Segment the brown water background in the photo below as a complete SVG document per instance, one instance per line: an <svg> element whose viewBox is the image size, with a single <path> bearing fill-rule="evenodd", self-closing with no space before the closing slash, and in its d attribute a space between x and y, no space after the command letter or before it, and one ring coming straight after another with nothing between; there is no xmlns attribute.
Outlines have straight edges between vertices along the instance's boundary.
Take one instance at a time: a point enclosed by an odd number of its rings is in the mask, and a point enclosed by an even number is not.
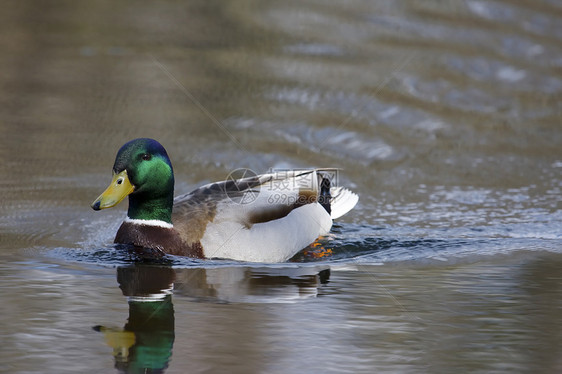
<svg viewBox="0 0 562 374"><path fill-rule="evenodd" d="M276 373L552 373L562 372L562 4L558 1L324 1L117 1L3 1L0 21L0 373L79 373L143 372ZM266 173L270 168L340 167L339 182L360 194L360 204L334 227L330 243L334 255L318 261L272 265L174 259L166 267L137 264L110 244L127 206L94 213L88 206L109 182L115 152L124 142L137 137L155 137L167 148L175 169L177 194L213 180L221 180L239 166ZM123 338L123 328L135 336L134 346L113 350L110 330Z"/></svg>

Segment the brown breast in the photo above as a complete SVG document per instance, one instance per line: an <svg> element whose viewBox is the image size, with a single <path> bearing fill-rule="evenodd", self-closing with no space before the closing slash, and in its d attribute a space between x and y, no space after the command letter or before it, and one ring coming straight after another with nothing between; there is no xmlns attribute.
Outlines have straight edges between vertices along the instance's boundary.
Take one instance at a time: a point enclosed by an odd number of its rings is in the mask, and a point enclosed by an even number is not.
<svg viewBox="0 0 562 374"><path fill-rule="evenodd" d="M167 254L177 255L198 258L204 258L201 244L199 242L193 243L185 243L175 229L156 226L139 224L128 222L123 222L117 233L114 241L115 243L128 244L140 247L159 250Z"/></svg>

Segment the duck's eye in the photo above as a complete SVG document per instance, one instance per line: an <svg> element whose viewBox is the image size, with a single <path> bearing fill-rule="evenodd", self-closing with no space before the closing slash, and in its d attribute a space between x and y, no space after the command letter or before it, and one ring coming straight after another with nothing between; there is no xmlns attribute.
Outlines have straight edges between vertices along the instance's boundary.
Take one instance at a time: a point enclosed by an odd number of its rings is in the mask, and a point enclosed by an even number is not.
<svg viewBox="0 0 562 374"><path fill-rule="evenodd" d="M142 156L142 160L148 161L152 159L150 158L153 157L149 154L143 154Z"/></svg>

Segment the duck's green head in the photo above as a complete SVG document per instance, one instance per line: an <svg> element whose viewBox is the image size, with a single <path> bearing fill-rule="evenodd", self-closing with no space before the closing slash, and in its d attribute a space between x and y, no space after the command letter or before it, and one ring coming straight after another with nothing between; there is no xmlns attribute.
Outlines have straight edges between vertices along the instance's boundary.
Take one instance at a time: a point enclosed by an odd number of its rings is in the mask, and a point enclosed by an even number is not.
<svg viewBox="0 0 562 374"><path fill-rule="evenodd" d="M166 151L162 145L155 140L146 138L140 138L128 142L121 147L117 154L113 168L113 178L109 186L91 205L94 210L98 210L113 207L123 200L127 196L129 196L129 208L128 215L130 219L161 220L171 223L171 214L173 202L174 178L172 166Z"/></svg>

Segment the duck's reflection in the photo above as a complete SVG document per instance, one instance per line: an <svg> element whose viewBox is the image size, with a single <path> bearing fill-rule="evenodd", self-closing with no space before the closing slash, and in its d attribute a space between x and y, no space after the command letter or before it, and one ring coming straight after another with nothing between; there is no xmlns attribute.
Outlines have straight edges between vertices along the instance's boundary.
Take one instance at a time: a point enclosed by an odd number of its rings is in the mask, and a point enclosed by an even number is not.
<svg viewBox="0 0 562 374"><path fill-rule="evenodd" d="M113 348L113 354L115 361L115 366L120 372L129 373L163 373L167 367L171 356L174 339L174 311L171 297L175 272L171 267L160 267L137 264L129 267L122 267L117 269L117 280L124 295L128 297L129 311L129 318L123 329L117 329L100 326L93 327L95 330L103 332L107 344Z"/></svg>
<svg viewBox="0 0 562 374"><path fill-rule="evenodd" d="M116 368L122 373L163 373L168 366L171 357L175 334L174 329L174 310L172 302L172 288L175 295L186 296L195 301L230 303L238 302L253 303L292 302L317 296L320 285L328 282L330 272L329 268L320 269L316 267L269 268L229 267L182 269L139 263L117 269L117 279L121 290L128 299L129 309L129 319L122 329L100 326L93 328L103 333L107 344L112 347Z"/></svg>
<svg viewBox="0 0 562 374"><path fill-rule="evenodd" d="M330 274L329 268L275 268L222 267L218 268L176 269L175 294L194 298L199 301L222 302L271 303L294 302L317 296L320 285L328 282Z"/></svg>

